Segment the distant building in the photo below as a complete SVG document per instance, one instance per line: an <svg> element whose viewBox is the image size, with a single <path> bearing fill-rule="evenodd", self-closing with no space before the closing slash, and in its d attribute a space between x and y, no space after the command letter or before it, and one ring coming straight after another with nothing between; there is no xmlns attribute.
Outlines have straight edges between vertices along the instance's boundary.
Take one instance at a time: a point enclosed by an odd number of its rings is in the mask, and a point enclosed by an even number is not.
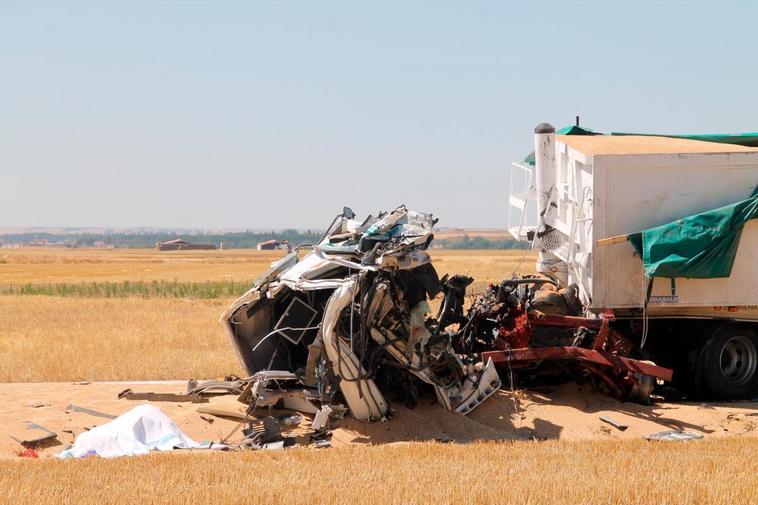
<svg viewBox="0 0 758 505"><path fill-rule="evenodd" d="M257 243L256 247L258 251L259 250L273 250L281 248L281 242L277 240L271 240Z"/></svg>
<svg viewBox="0 0 758 505"><path fill-rule="evenodd" d="M267 241L257 243L256 247L258 251L259 250L272 250L283 249L290 250L289 244L287 240L281 241L276 240L272 239Z"/></svg>
<svg viewBox="0 0 758 505"><path fill-rule="evenodd" d="M217 248L215 244L201 244L193 243L180 239L173 240L161 243L156 243L156 249L160 251L185 250L214 250Z"/></svg>

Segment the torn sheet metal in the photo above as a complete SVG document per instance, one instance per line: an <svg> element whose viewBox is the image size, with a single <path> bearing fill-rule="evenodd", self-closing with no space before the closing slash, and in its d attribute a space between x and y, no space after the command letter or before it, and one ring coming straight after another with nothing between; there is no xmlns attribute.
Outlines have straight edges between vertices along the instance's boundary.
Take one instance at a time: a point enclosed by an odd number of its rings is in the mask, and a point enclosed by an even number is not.
<svg viewBox="0 0 758 505"><path fill-rule="evenodd" d="M244 420L248 417L246 413L240 410L235 410L222 408L218 408L207 406L197 407L197 412L200 414L205 414L212 415L218 417L231 419L238 420Z"/></svg>
<svg viewBox="0 0 758 505"><path fill-rule="evenodd" d="M324 405L345 401L355 419L380 420L390 412L387 395L397 390L406 395L416 387L408 389L408 381L418 380L431 386L441 406L466 414L480 404L502 384L492 363L476 365L476 355L456 353L449 336L431 315L428 302L444 289L426 251L433 238L433 215L412 211L403 206L359 221L348 207L332 223L317 245L300 259L297 250L279 261L224 313L222 318L243 369L250 375L263 371L284 370L297 375L302 389L316 391L315 402ZM269 388L255 391L260 402L269 403L282 394ZM461 308L454 308L454 316Z"/></svg>
<svg viewBox="0 0 758 505"><path fill-rule="evenodd" d="M11 438L20 444L26 447L31 447L56 439L57 435L56 433L51 431L39 424L33 422L27 421L24 426L24 428L10 435Z"/></svg>
<svg viewBox="0 0 758 505"><path fill-rule="evenodd" d="M329 417L333 412L331 408L327 405L325 405L317 412L311 424L311 428L315 431L318 432L328 428Z"/></svg>
<svg viewBox="0 0 758 505"><path fill-rule="evenodd" d="M620 431L624 431L628 429L628 425L626 425L606 416L600 416L599 419L603 422L612 426Z"/></svg>
<svg viewBox="0 0 758 505"><path fill-rule="evenodd" d="M288 371L269 370L256 373L248 379L238 399L241 403L251 406L253 410L265 407L273 408L278 407L304 413L315 414L318 410L313 401L318 401L319 395L315 389L306 387L297 375Z"/></svg>
<svg viewBox="0 0 758 505"><path fill-rule="evenodd" d="M231 380L211 380L200 382L193 380L189 380L187 387L187 395L218 394L240 394L243 383L243 380L238 378Z"/></svg>
<svg viewBox="0 0 758 505"><path fill-rule="evenodd" d="M355 297L357 290L357 279L353 278L346 282L331 295L324 309L324 326L322 332L322 338L326 357L332 366L331 369L343 396L347 402L353 416L362 420L377 420L386 415L388 408L386 401L373 380L367 378L368 374L359 359L347 343L341 339L337 327L340 320L340 315Z"/></svg>
<svg viewBox="0 0 758 505"><path fill-rule="evenodd" d="M98 417L109 419L114 419L118 416L101 412L91 409L72 404L70 404L65 408L66 412L74 412L85 413L93 416Z"/></svg>
<svg viewBox="0 0 758 505"><path fill-rule="evenodd" d="M195 394L153 393L155 392L134 392L130 387L118 393L117 398L120 399L141 401L162 402L181 402L204 403L209 402L208 398Z"/></svg>

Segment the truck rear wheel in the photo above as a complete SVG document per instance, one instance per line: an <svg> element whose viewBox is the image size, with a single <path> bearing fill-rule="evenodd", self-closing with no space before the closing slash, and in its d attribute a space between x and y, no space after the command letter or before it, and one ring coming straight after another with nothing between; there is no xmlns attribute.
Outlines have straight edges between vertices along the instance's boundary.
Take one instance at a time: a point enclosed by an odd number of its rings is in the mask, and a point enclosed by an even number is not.
<svg viewBox="0 0 758 505"><path fill-rule="evenodd" d="M739 326L727 325L717 329L701 350L701 377L707 390L716 397L724 399L750 398L758 394L758 336L755 332Z"/></svg>

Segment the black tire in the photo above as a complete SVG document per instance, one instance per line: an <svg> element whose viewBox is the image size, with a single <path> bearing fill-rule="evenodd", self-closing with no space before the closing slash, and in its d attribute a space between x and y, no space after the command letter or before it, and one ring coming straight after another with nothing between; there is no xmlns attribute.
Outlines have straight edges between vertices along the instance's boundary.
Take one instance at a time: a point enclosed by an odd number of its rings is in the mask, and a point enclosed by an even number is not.
<svg viewBox="0 0 758 505"><path fill-rule="evenodd" d="M755 397L758 393L758 336L756 332L743 326L728 324L719 327L704 345L701 351L699 363L700 369L698 374L703 382L704 389L712 395L721 399L741 399Z"/></svg>

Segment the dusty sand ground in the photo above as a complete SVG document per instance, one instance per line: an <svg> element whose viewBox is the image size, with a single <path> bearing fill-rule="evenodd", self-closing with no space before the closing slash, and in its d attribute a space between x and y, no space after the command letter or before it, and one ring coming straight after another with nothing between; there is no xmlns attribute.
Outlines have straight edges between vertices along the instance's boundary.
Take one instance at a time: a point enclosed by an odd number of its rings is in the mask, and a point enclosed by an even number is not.
<svg viewBox="0 0 758 505"><path fill-rule="evenodd" d="M516 398L508 391L500 391L467 417L443 410L429 398L423 398L414 411L394 402L395 416L387 422L368 423L358 422L348 417L338 422L334 428L333 445L380 444L410 441L445 440L462 443L478 440L548 440L639 439L645 435L662 430L681 429L702 434L707 438L738 435L758 436L758 402L704 403L661 403L651 406L623 403L593 391L587 386L567 384L535 391L516 391ZM128 387L137 392L184 393L186 383L182 381L126 383L107 382L82 385L69 383L24 383L0 384L0 426L4 432L0 446L0 458L15 458L21 446L8 436L23 428L25 420L35 422L59 434L56 441L38 450L43 457L51 457L70 444L79 433L109 420L87 414L66 411L67 405L72 404L119 416L142 402L116 398L118 393ZM234 395L212 397L208 403L168 402L152 402L176 422L179 427L196 440L220 440L237 425L237 421L204 415L214 421L206 421L196 412L199 405L244 410ZM622 432L600 421L599 416L607 416L630 427ZM305 435L308 424L307 420L294 434ZM239 433L229 441L240 441Z"/></svg>

